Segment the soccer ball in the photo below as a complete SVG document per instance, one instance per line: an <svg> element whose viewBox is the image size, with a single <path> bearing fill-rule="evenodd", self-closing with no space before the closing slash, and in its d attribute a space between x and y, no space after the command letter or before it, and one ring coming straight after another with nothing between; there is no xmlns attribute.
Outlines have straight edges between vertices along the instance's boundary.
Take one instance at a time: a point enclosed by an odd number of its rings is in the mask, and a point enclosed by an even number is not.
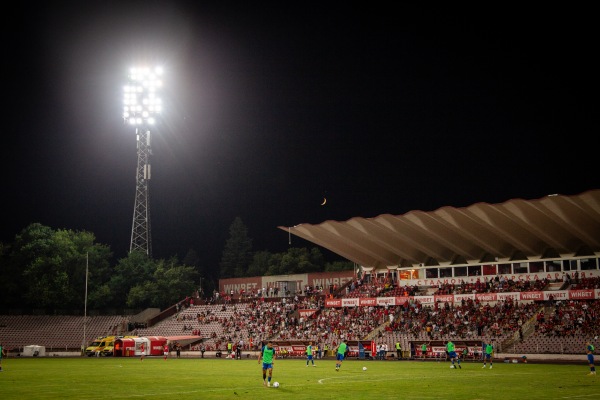
<svg viewBox="0 0 600 400"><path fill-rule="evenodd" d="M364 367L362 368L364 372L365 371L367 370L367 367Z"/></svg>
<svg viewBox="0 0 600 400"><path fill-rule="evenodd" d="M278 388L279 386L279 382L274 382L273 385L274 388Z"/></svg>

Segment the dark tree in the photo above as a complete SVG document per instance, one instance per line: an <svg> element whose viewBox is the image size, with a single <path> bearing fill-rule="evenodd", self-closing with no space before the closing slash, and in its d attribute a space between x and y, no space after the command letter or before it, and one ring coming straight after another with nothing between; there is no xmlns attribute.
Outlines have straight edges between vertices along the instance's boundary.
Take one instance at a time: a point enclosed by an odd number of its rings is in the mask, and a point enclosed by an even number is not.
<svg viewBox="0 0 600 400"><path fill-rule="evenodd" d="M236 217L229 229L230 236L227 240L222 254L222 258L220 264L220 278L224 278L241 277L246 276L249 267L252 261L252 241L248 236L247 228L243 223L240 217Z"/></svg>

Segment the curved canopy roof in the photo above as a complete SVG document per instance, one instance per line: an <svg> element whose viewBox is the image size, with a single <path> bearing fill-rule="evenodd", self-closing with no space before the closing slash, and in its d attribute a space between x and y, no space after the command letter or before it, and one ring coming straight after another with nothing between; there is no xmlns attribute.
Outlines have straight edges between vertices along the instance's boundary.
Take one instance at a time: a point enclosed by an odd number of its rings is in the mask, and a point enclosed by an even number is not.
<svg viewBox="0 0 600 400"><path fill-rule="evenodd" d="M410 267L441 265L480 264L486 262L586 256L600 256L600 189L595 189L573 196L551 195L535 200L514 199L498 204L478 203L463 208L443 207L431 212L411 211L401 215L383 214L373 218L352 218L346 221L326 221L319 224L302 224L291 227L278 226L278 228L314 243L364 267L384 268L389 266Z"/></svg>

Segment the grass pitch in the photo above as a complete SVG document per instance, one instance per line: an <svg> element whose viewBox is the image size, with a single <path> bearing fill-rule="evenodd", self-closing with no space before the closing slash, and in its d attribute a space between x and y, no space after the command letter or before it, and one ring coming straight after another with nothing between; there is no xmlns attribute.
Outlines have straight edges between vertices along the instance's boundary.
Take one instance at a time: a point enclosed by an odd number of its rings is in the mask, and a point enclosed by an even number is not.
<svg viewBox="0 0 600 400"><path fill-rule="evenodd" d="M0 374L0 399L174 399L178 400L197 399L340 399L570 399L577 400L600 399L600 376L590 376L586 358L582 356L581 364L509 364L497 361L492 369L482 369L482 364L477 362L462 362L462 369L449 369L450 362L345 360L339 373L335 371L335 359L316 360L316 367L307 367L304 359L290 359L276 360L272 380L281 383L279 388L263 388L261 366L256 359L231 360L226 359L171 358L167 359L147 357L143 362L136 358L5 358L2 363L3 370Z"/></svg>

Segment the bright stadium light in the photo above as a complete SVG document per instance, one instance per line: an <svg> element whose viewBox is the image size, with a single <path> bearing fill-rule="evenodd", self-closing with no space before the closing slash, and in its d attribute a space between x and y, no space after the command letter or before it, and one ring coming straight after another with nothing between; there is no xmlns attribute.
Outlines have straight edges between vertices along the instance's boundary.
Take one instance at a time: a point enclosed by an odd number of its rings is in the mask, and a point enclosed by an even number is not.
<svg viewBox="0 0 600 400"><path fill-rule="evenodd" d="M158 95L163 83L161 77L163 72L161 68L156 68L151 70L147 68L131 68L129 74L129 83L124 87L123 94L123 119L133 126L152 125L156 122L156 117L162 112L162 101Z"/></svg>
<svg viewBox="0 0 600 400"><path fill-rule="evenodd" d="M163 84L162 79L163 70L159 67L153 69L145 68L131 68L128 77L128 84L123 87L123 121L135 128L137 143L136 191L130 248L130 252L138 249L150 256L152 255L150 220L149 187L149 182L151 175L151 171L149 159L152 153L150 143L150 132L149 127L155 125L163 109L159 94Z"/></svg>

